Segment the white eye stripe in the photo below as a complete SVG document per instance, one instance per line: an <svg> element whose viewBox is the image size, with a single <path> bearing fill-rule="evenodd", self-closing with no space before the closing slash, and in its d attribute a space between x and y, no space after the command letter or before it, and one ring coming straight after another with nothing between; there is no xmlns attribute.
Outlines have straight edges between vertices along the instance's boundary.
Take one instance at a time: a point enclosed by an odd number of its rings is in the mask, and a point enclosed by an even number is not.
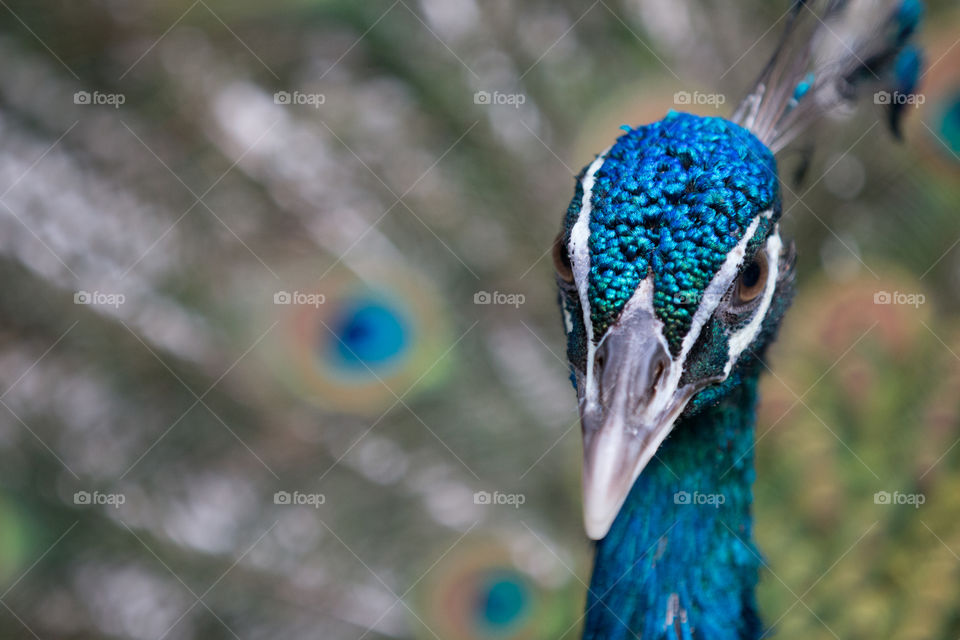
<svg viewBox="0 0 960 640"><path fill-rule="evenodd" d="M593 375L593 363L596 347L593 338L593 329L591 319L591 308L588 295L590 262L589 251L590 220L592 192L596 174L604 162L612 146L603 151L588 168L582 181L583 195L580 213L576 222L571 230L568 248L572 269L582 308L587 347L586 370L586 386L584 398L589 405L597 396L597 390Z"/></svg>
<svg viewBox="0 0 960 640"><path fill-rule="evenodd" d="M735 362L746 348L753 342L761 328L763 320L771 304L776 285L779 269L779 258L782 247L782 241L779 234L779 224L767 240L765 248L768 264L767 278L761 300L750 321L743 327L731 335L728 340L728 358L724 370L724 376L729 375Z"/></svg>
<svg viewBox="0 0 960 640"><path fill-rule="evenodd" d="M684 338L678 360L683 363L699 337L706 323L719 305L724 294L735 277L745 257L747 246L755 234L761 218L771 219L773 212L772 207L758 215L751 223L737 244L730 252L722 265L705 290L701 300L701 304L696 311L692 320L690 328Z"/></svg>

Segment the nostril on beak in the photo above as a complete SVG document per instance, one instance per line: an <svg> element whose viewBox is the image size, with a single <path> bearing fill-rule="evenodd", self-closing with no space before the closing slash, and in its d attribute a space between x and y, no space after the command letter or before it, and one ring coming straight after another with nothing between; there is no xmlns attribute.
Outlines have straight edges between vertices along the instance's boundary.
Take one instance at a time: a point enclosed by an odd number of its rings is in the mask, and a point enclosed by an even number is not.
<svg viewBox="0 0 960 640"><path fill-rule="evenodd" d="M655 364L655 370L652 379L650 387L650 391L651 393L655 390L659 383L666 368L665 362L662 360L658 360Z"/></svg>
<svg viewBox="0 0 960 640"><path fill-rule="evenodd" d="M641 411L644 406L650 402L656 393L658 387L667 369L667 362L665 358L659 356L651 359L647 366L647 376L638 375L636 381L635 393L633 403L633 407L634 411Z"/></svg>
<svg viewBox="0 0 960 640"><path fill-rule="evenodd" d="M609 341L603 341L598 348L594 358L595 374L601 381L599 388L599 397L601 404L604 403L616 384L616 371L605 369L608 362L608 357Z"/></svg>

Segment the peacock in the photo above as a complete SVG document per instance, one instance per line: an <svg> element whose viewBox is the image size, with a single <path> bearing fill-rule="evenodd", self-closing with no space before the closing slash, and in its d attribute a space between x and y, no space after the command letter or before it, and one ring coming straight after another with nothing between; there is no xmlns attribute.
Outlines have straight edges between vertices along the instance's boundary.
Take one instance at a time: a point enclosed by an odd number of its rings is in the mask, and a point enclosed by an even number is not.
<svg viewBox="0 0 960 640"><path fill-rule="evenodd" d="M523 0L274 0L44 2L3 0L0 11L0 199L0 638L148 640L558 640L625 633L597 597L584 618L595 552L581 526L580 415L570 384L549 253L578 169L612 141L618 125L659 121L670 108L724 116L735 106L731 88L748 87L777 43L789 6L764 0ZM891 146L869 100L830 113L832 149L805 160L805 134L776 156L781 177L809 165L803 204L792 202L784 179L780 233L797 241L796 296L763 360L776 375L759 375L752 536L736 532L765 552L756 608L780 638L960 638L960 522L960 402L957 210L960 206L960 53L957 8L931 2L925 17L923 103L904 107L904 145ZM925 492L921 509L875 504L875 491ZM877 290L924 293L925 306L873 305ZM678 592L675 619L686 612L693 636L704 636L702 618ZM729 515L732 496L694 495L689 502ZM642 600L613 589L604 602L629 622L612 597L639 610ZM656 454L679 473L667 450L681 434L679 420ZM845 48L823 32L814 57ZM860 34L881 3L849 1L867 13ZM742 376L752 345L730 374ZM684 293L677 310L699 304ZM670 99L689 91L689 106ZM603 542L607 555L626 547Z"/></svg>
<svg viewBox="0 0 960 640"><path fill-rule="evenodd" d="M794 293L795 247L780 236L782 203L776 155L820 117L852 101L866 84L882 87L873 96L887 96L888 122L895 136L920 77L921 53L911 42L923 10L915 0L864 13L852 11L853 3L837 0L820 3L798 0L791 5L783 38L755 86L729 119L671 111L660 121L630 129L582 170L553 249L570 371L582 422L584 524L589 537L598 542L586 606L584 639L607 640L635 637L715 640L757 638L764 633L754 594L763 560L753 538L752 503L754 427L758 380L766 365L765 356Z"/></svg>

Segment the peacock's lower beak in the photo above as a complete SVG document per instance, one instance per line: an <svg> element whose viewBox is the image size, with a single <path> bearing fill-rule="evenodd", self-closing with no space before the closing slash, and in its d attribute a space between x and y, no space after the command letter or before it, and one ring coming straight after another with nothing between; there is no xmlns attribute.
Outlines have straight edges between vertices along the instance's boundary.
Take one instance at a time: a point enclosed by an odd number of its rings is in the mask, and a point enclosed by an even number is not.
<svg viewBox="0 0 960 640"><path fill-rule="evenodd" d="M678 388L679 374L661 335L659 322L646 311L631 314L611 328L597 348L592 375L595 386L580 405L584 445L583 483L585 527L588 537L598 540L606 536L637 478L667 436L695 390Z"/></svg>

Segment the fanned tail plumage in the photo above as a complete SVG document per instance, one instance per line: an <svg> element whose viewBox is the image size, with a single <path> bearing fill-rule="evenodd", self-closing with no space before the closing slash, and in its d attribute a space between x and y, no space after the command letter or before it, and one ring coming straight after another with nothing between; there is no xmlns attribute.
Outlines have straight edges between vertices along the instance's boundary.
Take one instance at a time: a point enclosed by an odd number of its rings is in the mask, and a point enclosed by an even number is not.
<svg viewBox="0 0 960 640"><path fill-rule="evenodd" d="M826 113L852 102L868 87L874 87L876 100L886 108L888 123L893 133L899 137L904 107L913 102L922 66L921 52L911 41L923 14L923 4L918 0L898 0L890 3L877 0L796 0L789 11L786 28L774 53L746 98L739 104L731 119L751 131L776 154Z"/></svg>

